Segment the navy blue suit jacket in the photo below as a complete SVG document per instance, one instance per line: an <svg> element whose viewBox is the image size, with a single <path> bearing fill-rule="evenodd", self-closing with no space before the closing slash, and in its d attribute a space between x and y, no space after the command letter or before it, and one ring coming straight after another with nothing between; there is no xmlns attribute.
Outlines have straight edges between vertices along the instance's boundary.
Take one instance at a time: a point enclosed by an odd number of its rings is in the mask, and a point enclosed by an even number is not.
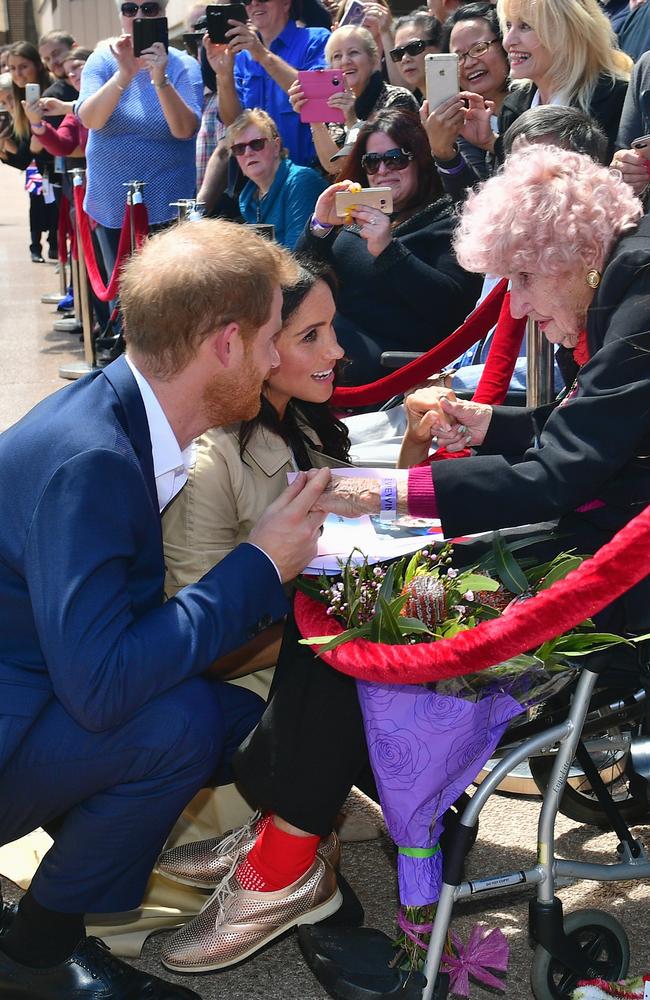
<svg viewBox="0 0 650 1000"><path fill-rule="evenodd" d="M50 699L57 698L73 718L87 730L102 731L119 725L149 700L203 670L216 658L241 644L288 609L284 592L271 561L253 545L242 544L198 582L163 604L164 561L149 430L140 391L123 357L102 371L97 371L46 399L0 436L0 699L0 767L4 764Z"/></svg>

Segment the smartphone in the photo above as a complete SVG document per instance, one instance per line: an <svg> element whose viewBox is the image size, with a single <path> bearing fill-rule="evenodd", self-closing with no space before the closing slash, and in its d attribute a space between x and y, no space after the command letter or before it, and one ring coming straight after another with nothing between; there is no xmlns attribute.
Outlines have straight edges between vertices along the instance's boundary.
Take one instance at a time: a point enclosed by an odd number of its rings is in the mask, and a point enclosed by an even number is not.
<svg viewBox="0 0 650 1000"><path fill-rule="evenodd" d="M207 24L207 30L211 41L216 44L227 44L226 32L234 27L227 22L231 19L245 24L248 19L246 9L243 3L229 3L221 5L217 4L208 6L206 10Z"/></svg>
<svg viewBox="0 0 650 1000"><path fill-rule="evenodd" d="M365 5L359 0L350 0L339 23L339 27L347 25L361 25L365 16Z"/></svg>
<svg viewBox="0 0 650 1000"><path fill-rule="evenodd" d="M169 47L168 36L168 23L167 18L163 17L157 18L144 18L136 19L133 24L133 48L135 57L140 56L143 51L150 48L153 43L158 42L162 42L167 52Z"/></svg>
<svg viewBox="0 0 650 1000"><path fill-rule="evenodd" d="M10 113L7 109L0 108L0 133L12 125L12 117Z"/></svg>
<svg viewBox="0 0 650 1000"><path fill-rule="evenodd" d="M631 148L641 153L644 158L650 159L650 135L646 135L634 139L631 143Z"/></svg>
<svg viewBox="0 0 650 1000"><path fill-rule="evenodd" d="M203 34L199 32L187 32L182 34L182 39L187 53L194 58L198 58L199 49L203 38Z"/></svg>
<svg viewBox="0 0 650 1000"><path fill-rule="evenodd" d="M430 112L452 97L458 94L460 89L459 82L459 66L458 55L454 53L430 53L425 56L426 93Z"/></svg>
<svg viewBox="0 0 650 1000"><path fill-rule="evenodd" d="M362 205L379 209L383 212L390 215L393 210L393 202L392 189L386 186L363 188L360 192L340 191L335 194L335 209L337 216L344 218L351 210Z"/></svg>
<svg viewBox="0 0 650 1000"><path fill-rule="evenodd" d="M301 108L300 115L301 122L306 123L316 122L323 123L344 123L345 117L343 110L330 107L327 102L332 94L345 92L345 85L343 75L339 70L332 70L323 69L317 70L298 71L298 78L302 90L308 102Z"/></svg>
<svg viewBox="0 0 650 1000"><path fill-rule="evenodd" d="M31 105L35 103L40 99L41 93L40 84L28 83L25 87L25 99L27 104Z"/></svg>

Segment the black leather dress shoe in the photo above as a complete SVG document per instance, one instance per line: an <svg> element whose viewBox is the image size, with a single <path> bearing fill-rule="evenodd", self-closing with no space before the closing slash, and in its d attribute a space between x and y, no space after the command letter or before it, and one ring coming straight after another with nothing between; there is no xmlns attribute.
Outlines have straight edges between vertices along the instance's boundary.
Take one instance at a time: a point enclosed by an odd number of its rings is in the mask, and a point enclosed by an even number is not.
<svg viewBox="0 0 650 1000"><path fill-rule="evenodd" d="M37 969L18 964L2 951L0 938L0 997L9 1000L91 1000L201 1000L197 993L137 970L113 956L104 942L92 937L81 941L69 959L54 967Z"/></svg>

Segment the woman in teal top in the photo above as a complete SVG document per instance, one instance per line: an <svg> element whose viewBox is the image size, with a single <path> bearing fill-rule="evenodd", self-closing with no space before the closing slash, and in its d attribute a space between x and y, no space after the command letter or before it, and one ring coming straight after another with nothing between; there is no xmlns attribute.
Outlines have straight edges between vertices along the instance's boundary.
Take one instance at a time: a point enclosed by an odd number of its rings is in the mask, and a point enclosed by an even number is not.
<svg viewBox="0 0 650 1000"><path fill-rule="evenodd" d="M316 201L328 183L316 170L294 164L285 154L275 121L261 109L245 110L228 129L227 145L247 180L239 198L240 211L246 223L271 225L275 226L274 239L292 251L307 221L313 212Z"/></svg>

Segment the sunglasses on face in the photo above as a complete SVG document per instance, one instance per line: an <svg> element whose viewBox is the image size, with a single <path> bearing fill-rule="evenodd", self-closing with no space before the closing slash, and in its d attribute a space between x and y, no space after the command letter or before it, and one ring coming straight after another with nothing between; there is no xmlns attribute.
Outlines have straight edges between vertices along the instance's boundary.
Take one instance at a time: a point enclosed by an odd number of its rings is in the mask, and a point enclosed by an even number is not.
<svg viewBox="0 0 650 1000"><path fill-rule="evenodd" d="M427 46L435 44L429 40L424 39L420 40L415 40L404 45L390 50L389 54L392 61L396 63L400 63L406 54L413 57L423 52Z"/></svg>
<svg viewBox="0 0 650 1000"><path fill-rule="evenodd" d="M496 43L498 39L475 42L469 49L464 52L457 52L456 55L457 55L459 64L464 63L467 58L477 59L484 55L489 49L491 45Z"/></svg>
<svg viewBox="0 0 650 1000"><path fill-rule="evenodd" d="M394 169L400 171L405 169L413 158L413 154L403 149L395 148L382 153L377 153L373 152L364 154L361 160L361 164L362 168L368 176L374 175L379 169L381 163L383 163L390 169Z"/></svg>
<svg viewBox="0 0 650 1000"><path fill-rule="evenodd" d="M230 148L233 155L237 157L241 156L245 153L247 148L250 147L251 151L261 151L270 140L266 137L261 137L245 142L234 143Z"/></svg>
<svg viewBox="0 0 650 1000"><path fill-rule="evenodd" d="M251 5L251 3L255 1L253 0L242 0L243 4L247 7ZM256 0L257 3L264 4L271 2L271 0Z"/></svg>
<svg viewBox="0 0 650 1000"><path fill-rule="evenodd" d="M154 0L149 0L141 5L133 2L126 2L121 5L121 12L123 16L130 18L135 18L140 10L144 17L159 17L162 13L160 4Z"/></svg>

